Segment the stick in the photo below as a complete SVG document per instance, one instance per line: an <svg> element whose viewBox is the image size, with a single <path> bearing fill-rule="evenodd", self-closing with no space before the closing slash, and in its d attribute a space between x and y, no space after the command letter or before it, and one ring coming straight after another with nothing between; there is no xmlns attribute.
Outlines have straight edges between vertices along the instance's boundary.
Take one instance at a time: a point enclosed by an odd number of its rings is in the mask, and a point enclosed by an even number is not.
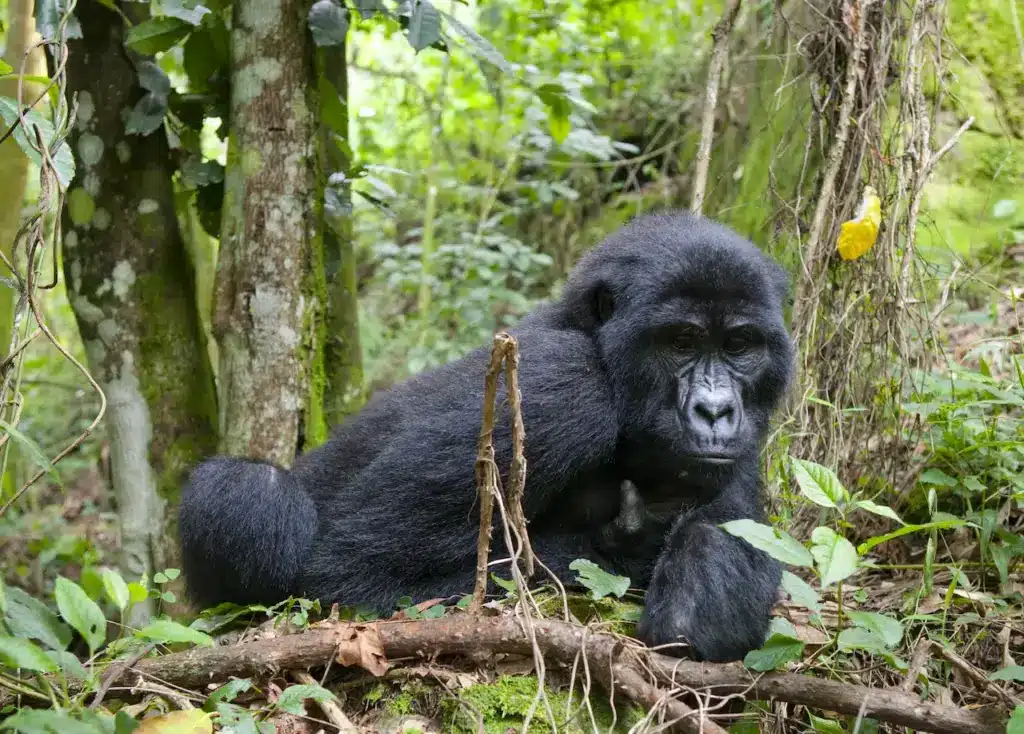
<svg viewBox="0 0 1024 734"><path fill-rule="evenodd" d="M705 99L702 117L701 135L697 154L691 203L691 212L701 215L704 201L713 138L715 114L720 83L728 51L728 41L741 4L741 0L733 0L712 32L713 46L705 93Z"/></svg>
<svg viewBox="0 0 1024 734"><path fill-rule="evenodd" d="M327 718L338 730L338 734L359 734L359 730L347 716L336 702L332 700L317 701L317 703ZM319 682L306 672L293 672L293 675L300 684L315 685Z"/></svg>
<svg viewBox="0 0 1024 734"><path fill-rule="evenodd" d="M951 734L1005 734L1006 713L994 707L974 711L922 700L918 696L891 689L880 689L782 672L754 674L738 663L710 664L672 658L637 647L627 647L619 638L557 620L535 620L537 642L545 653L568 669L583 650L591 670L615 670L620 665L637 672L645 684L641 691L632 690L635 680L623 682L621 672L616 674L615 689L633 700L658 694L638 670L641 662L667 687L684 687L718 696L739 695L750 700L774 699L856 716L863 707L864 715L913 729ZM335 654L339 627L350 623L329 622L304 633L222 647L200 648L141 661L132 669L135 673L184 687L197 688L233 677L250 677L288 669L302 669L325 666ZM376 623L388 658L477 654L481 652L532 655L532 644L517 621L510 617L483 618L476 615L462 614L435 620ZM704 717L695 720L693 731L716 732L713 722Z"/></svg>
<svg viewBox="0 0 1024 734"><path fill-rule="evenodd" d="M506 387L509 400L513 456L509 472L507 500L510 519L522 545L522 555L524 560L526 577L531 578L534 574L534 555L526 528L527 524L522 505L525 487L526 471L526 461L524 451L525 433L518 380L519 351L517 341L509 334L499 334L496 339L503 339L505 346ZM510 547L509 552L514 553Z"/></svg>

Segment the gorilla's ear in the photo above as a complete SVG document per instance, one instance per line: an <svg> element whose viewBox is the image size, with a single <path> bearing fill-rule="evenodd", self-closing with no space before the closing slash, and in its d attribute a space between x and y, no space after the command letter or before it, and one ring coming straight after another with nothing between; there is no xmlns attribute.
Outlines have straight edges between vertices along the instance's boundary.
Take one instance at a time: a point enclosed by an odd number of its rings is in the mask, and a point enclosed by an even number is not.
<svg viewBox="0 0 1024 734"><path fill-rule="evenodd" d="M564 316L569 325L587 332L592 331L611 318L616 306L614 293L609 285L602 279L595 279L588 282L571 283L563 293Z"/></svg>

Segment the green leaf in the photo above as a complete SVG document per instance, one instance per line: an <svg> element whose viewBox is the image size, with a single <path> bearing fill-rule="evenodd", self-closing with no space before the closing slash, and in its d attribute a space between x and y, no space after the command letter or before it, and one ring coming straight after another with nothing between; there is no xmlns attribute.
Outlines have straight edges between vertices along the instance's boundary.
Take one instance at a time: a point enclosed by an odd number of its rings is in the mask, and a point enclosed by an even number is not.
<svg viewBox="0 0 1024 734"><path fill-rule="evenodd" d="M883 653L886 649L885 642L879 634L871 630L861 627L853 627L842 630L837 637L839 649L844 651L857 650L857 649L875 653Z"/></svg>
<svg viewBox="0 0 1024 734"><path fill-rule="evenodd" d="M957 528L967 524L965 520L957 518L950 518L922 524L906 525L888 534L872 537L857 547L857 552L862 556L876 546L893 539L912 533L935 529L936 530Z"/></svg>
<svg viewBox="0 0 1024 734"><path fill-rule="evenodd" d="M127 585L119 573L115 570L108 568L102 568L101 575L104 589L107 596L117 607L120 611L124 611L127 607L130 601L130 593Z"/></svg>
<svg viewBox="0 0 1024 734"><path fill-rule="evenodd" d="M75 176L75 161L70 148L66 142L62 142L55 152L51 150L54 169L61 187L66 190ZM24 116L31 127L39 129L43 141L51 149L55 134L52 123L35 110L29 110ZM0 113L6 126L10 127L19 121L17 101L9 97L0 97ZM19 125L13 135L19 146L31 161L41 166L42 158L29 141L25 130ZM36 140L34 131L31 139Z"/></svg>
<svg viewBox="0 0 1024 734"><path fill-rule="evenodd" d="M1012 199L1002 199L995 203L992 210L992 216L1000 219L1012 216L1017 211L1017 202Z"/></svg>
<svg viewBox="0 0 1024 734"><path fill-rule="evenodd" d="M933 467L923 471L919 478L919 483L949 487L956 487L958 483L956 479L950 476L941 470Z"/></svg>
<svg viewBox="0 0 1024 734"><path fill-rule="evenodd" d="M596 600L613 594L621 598L628 590L630 583L630 578L611 574L603 570L596 564L586 559L577 559L568 565L570 569L578 572L577 580L591 592L591 597Z"/></svg>
<svg viewBox="0 0 1024 734"><path fill-rule="evenodd" d="M808 715L813 731L822 734L846 734L845 730L840 722L816 716L808 711Z"/></svg>
<svg viewBox="0 0 1024 734"><path fill-rule="evenodd" d="M1006 730L1006 734L1024 734L1024 704L1020 704L1015 707L1007 723Z"/></svg>
<svg viewBox="0 0 1024 734"><path fill-rule="evenodd" d="M1024 682L1024 666L1018 665L1012 665L1000 669L989 674L988 680L995 681L1011 681Z"/></svg>
<svg viewBox="0 0 1024 734"><path fill-rule="evenodd" d="M849 495L834 472L824 466L808 461L791 457L790 462L791 470L802 494L814 503L821 506L834 508L838 503L848 500Z"/></svg>
<svg viewBox="0 0 1024 734"><path fill-rule="evenodd" d="M782 577L781 588L788 593L793 601L816 613L821 613L822 607L818 593L806 582L801 578L790 572L784 570Z"/></svg>
<svg viewBox="0 0 1024 734"><path fill-rule="evenodd" d="M57 577L55 585L55 598L61 615L83 638L93 654L106 640L106 619L100 607L75 583L63 577Z"/></svg>
<svg viewBox="0 0 1024 734"><path fill-rule="evenodd" d="M62 480L50 460L45 454L37 443L14 426L0 420L0 429L9 435L25 450L25 454L30 458L36 466L46 471L51 478L63 488Z"/></svg>
<svg viewBox="0 0 1024 734"><path fill-rule="evenodd" d="M333 701L337 700L335 695L318 684L302 684L290 686L282 692L276 703L277 708L294 715L306 715L303 704L305 700L310 699L320 703Z"/></svg>
<svg viewBox="0 0 1024 734"><path fill-rule="evenodd" d="M163 0L161 3L161 10L163 15L169 16L180 19L193 26L199 26L205 16L212 12L210 9L200 4L194 0Z"/></svg>
<svg viewBox="0 0 1024 734"><path fill-rule="evenodd" d="M441 20L439 12L426 0L413 0L415 4L409 21L408 34L408 41L417 53L425 48L432 46L441 39Z"/></svg>
<svg viewBox="0 0 1024 734"><path fill-rule="evenodd" d="M346 104L341 98L336 88L326 76L320 75L318 79L318 91L321 109L321 120L329 128L343 137L348 137L348 118Z"/></svg>
<svg viewBox="0 0 1024 734"><path fill-rule="evenodd" d="M212 692L204 704L203 709L207 711L213 711L216 704L222 702L231 702L239 695L244 692L251 689L253 685L250 679L238 679L236 678L229 681Z"/></svg>
<svg viewBox="0 0 1024 734"><path fill-rule="evenodd" d="M549 125L552 138L558 143L563 143L571 130L571 124L570 120L571 106L566 89L561 84L547 83L537 89L537 93L548 109Z"/></svg>
<svg viewBox="0 0 1024 734"><path fill-rule="evenodd" d="M870 631L878 635L886 647L891 648L898 646L903 637L904 631L902 623L898 620L883 614L865 611L847 610L847 616L856 626Z"/></svg>
<svg viewBox="0 0 1024 734"><path fill-rule="evenodd" d="M8 75L13 73L14 69L12 66L2 59L0 59L0 75Z"/></svg>
<svg viewBox="0 0 1024 734"><path fill-rule="evenodd" d="M130 605L138 604L146 600L149 596L147 588L142 584L136 582L128 583Z"/></svg>
<svg viewBox="0 0 1024 734"><path fill-rule="evenodd" d="M307 16L307 24L311 32L315 44L320 47L342 45L345 40L349 25L348 11L331 0L317 0L310 9Z"/></svg>
<svg viewBox="0 0 1024 734"><path fill-rule="evenodd" d="M208 635L198 630L187 627L166 618L153 620L134 635L137 637L147 639L163 644L174 643L192 643L202 646L214 646L213 639Z"/></svg>
<svg viewBox="0 0 1024 734"><path fill-rule="evenodd" d="M423 613L423 617L426 619L436 619L445 615L445 608L443 604L439 603L426 609Z"/></svg>
<svg viewBox="0 0 1024 734"><path fill-rule="evenodd" d="M7 604L6 587L3 580L2 576L0 576L0 617L5 616L7 609Z"/></svg>
<svg viewBox="0 0 1024 734"><path fill-rule="evenodd" d="M750 669L763 672L773 670L792 661L799 660L803 653L805 645L801 640L787 635L773 634L759 650L750 651L745 657L743 662L744 666Z"/></svg>
<svg viewBox="0 0 1024 734"><path fill-rule="evenodd" d="M191 24L179 18L167 16L159 16L144 21L130 28L125 35L125 44L130 48L140 54L147 56L151 56L168 50L189 35L193 28Z"/></svg>
<svg viewBox="0 0 1024 734"><path fill-rule="evenodd" d="M745 540L756 548L766 553L777 560L788 565L802 567L810 567L814 561L808 550L798 541L782 530L747 519L725 522L719 526L730 534Z"/></svg>
<svg viewBox="0 0 1024 734"><path fill-rule="evenodd" d="M44 604L17 587L11 587L7 590L8 604L5 620L8 629L15 637L35 639L47 647L58 650L65 649L72 639L71 630Z"/></svg>
<svg viewBox="0 0 1024 734"><path fill-rule="evenodd" d="M103 731L91 723L84 722L72 717L67 711L56 709L45 710L23 708L0 724L0 729L20 732L24 734L98 734Z"/></svg>
<svg viewBox="0 0 1024 734"><path fill-rule="evenodd" d="M849 540L827 527L819 526L812 533L812 541L811 554L814 558L818 570L822 578L822 585L826 587L834 583L841 581L857 571L859 558L856 549Z"/></svg>
<svg viewBox="0 0 1024 734"><path fill-rule="evenodd" d="M904 522L900 517L893 509L887 506L877 504L869 500L858 500L853 504L857 508L881 516L891 519L905 526Z"/></svg>
<svg viewBox="0 0 1024 734"><path fill-rule="evenodd" d="M495 584L509 592L516 592L516 585L514 580L501 578L492 572L491 579Z"/></svg>
<svg viewBox="0 0 1024 734"><path fill-rule="evenodd" d="M2 636L0 640L0 659L6 666L37 672L55 672L59 669L57 664L38 646L28 639Z"/></svg>

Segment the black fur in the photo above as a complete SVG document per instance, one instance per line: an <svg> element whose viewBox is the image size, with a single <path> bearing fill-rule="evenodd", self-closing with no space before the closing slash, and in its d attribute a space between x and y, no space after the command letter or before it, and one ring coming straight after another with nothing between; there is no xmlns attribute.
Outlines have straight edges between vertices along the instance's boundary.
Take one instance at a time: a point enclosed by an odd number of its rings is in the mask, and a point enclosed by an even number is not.
<svg viewBox="0 0 1024 734"><path fill-rule="evenodd" d="M582 258L559 299L529 314L513 332L518 340L528 468L525 508L534 547L548 566L570 581L569 562L584 556L649 588L639 636L653 645L687 640L700 658L714 660L736 659L763 642L781 573L777 563L714 525L733 518L762 518L759 448L791 372L792 349L781 311L788 284L784 272L745 239L709 220L678 213L640 217ZM275 603L290 593L391 611L399 597L434 598L471 591L478 520L474 466L488 348L378 394L321 447L298 458L291 472L239 459L217 458L198 467L184 495L180 523L185 575L194 601L207 606L223 601ZM499 467L507 468L511 451L506 405L496 421L495 444ZM639 515L626 521L620 515L639 503L626 501L625 479L640 492Z"/></svg>

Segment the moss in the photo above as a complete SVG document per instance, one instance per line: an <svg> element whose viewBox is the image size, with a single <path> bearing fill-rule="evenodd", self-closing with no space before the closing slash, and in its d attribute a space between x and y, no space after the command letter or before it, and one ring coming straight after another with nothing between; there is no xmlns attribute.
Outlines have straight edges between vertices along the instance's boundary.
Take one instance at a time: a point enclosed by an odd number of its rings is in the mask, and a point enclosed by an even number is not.
<svg viewBox="0 0 1024 734"><path fill-rule="evenodd" d="M537 691L538 679L534 676L502 676L493 682L472 685L459 692L457 699L449 699L445 704L455 731L477 732L477 723L472 716L482 716L485 733L504 734L510 731L521 731L525 716L529 711ZM571 702L566 691L547 690L547 696L554 714L558 732L588 732L592 730L589 714L581 699L578 684ZM597 688L590 701L598 730L604 731L625 732L643 716L642 711L636 706L625 706L623 701L617 700L617 716L613 715L611 707ZM542 703L539 703L531 720L530 731L551 731L551 725ZM565 720L567 708L573 715L569 721Z"/></svg>
<svg viewBox="0 0 1024 734"><path fill-rule="evenodd" d="M67 210L73 224L78 227L85 226L91 223L95 210L95 202L92 196L82 187L77 187L72 189L68 197L67 203L68 205Z"/></svg>

